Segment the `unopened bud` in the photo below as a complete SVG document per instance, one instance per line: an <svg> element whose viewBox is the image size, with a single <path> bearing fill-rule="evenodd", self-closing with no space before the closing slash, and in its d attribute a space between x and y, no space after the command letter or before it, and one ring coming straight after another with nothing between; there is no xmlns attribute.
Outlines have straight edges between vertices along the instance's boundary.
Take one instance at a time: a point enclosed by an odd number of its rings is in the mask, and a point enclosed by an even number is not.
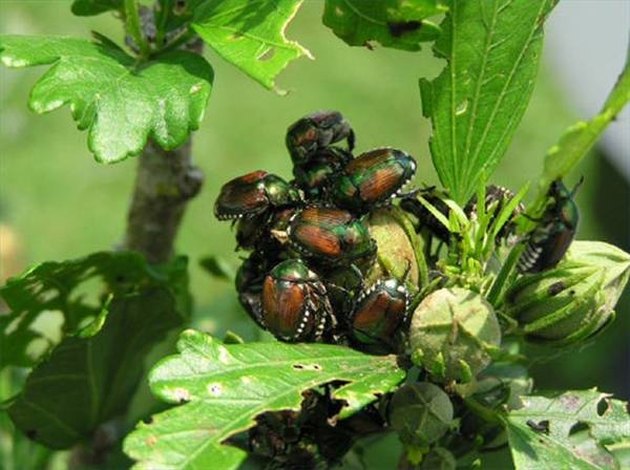
<svg viewBox="0 0 630 470"><path fill-rule="evenodd" d="M603 242L573 241L565 259L556 268L538 273L524 276L517 281L507 293L507 313L517 321L526 339L554 346L561 346L581 342L591 338L600 331L614 319L614 308L630 276L630 256L621 249Z"/></svg>
<svg viewBox="0 0 630 470"><path fill-rule="evenodd" d="M451 381L468 382L490 363L492 352L498 349L501 339L500 327L492 306L477 293L461 288L442 288L430 294L422 301L413 314L410 330L410 344L412 351L412 361L423 367L437 379Z"/></svg>
<svg viewBox="0 0 630 470"><path fill-rule="evenodd" d="M369 285L382 278L393 277L405 282L409 286L418 286L419 274L416 256L423 251L419 244L423 243L422 238L418 237L408 218L396 207L393 206L374 210L369 216L367 221L371 237L376 241L378 248L377 259L367 273L365 282Z"/></svg>
<svg viewBox="0 0 630 470"><path fill-rule="evenodd" d="M438 440L448 431L451 426L453 418L453 406L447 394L438 386L428 382L406 384L395 392L389 404L389 421L392 428L398 432L400 440L407 446L424 449Z"/></svg>

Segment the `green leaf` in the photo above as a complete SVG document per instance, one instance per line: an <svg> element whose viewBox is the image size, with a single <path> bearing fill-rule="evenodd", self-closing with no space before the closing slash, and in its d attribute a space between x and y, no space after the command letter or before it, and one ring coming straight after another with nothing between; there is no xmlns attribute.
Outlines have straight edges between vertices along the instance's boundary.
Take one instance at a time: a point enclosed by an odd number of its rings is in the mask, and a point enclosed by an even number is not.
<svg viewBox="0 0 630 470"><path fill-rule="evenodd" d="M382 46L410 51L418 51L421 47L421 43L435 40L441 32L440 28L426 18L445 12L448 9L441 0L420 0L412 2L401 0L364 1L356 0L326 0L323 21L325 25L332 29L335 35L351 46L371 46L375 41Z"/></svg>
<svg viewBox="0 0 630 470"><path fill-rule="evenodd" d="M26 380L22 391L10 405L8 412L16 427L32 439L53 448L66 448L89 437L99 424L124 412L143 372L143 361L150 348L161 341L170 330L181 325L187 317L190 301L187 289L188 280L186 259L178 258L173 263L159 267L148 265L140 255L135 253L97 253L80 260L58 263L43 263L20 278L10 281L1 291L9 306L15 309L9 316L14 329L32 328L33 317L45 318L54 308L63 315L65 337L33 370ZM3 345L11 339L11 329L3 330ZM103 282L98 286L91 283L101 277ZM21 345L24 351L31 345Z"/></svg>
<svg viewBox="0 0 630 470"><path fill-rule="evenodd" d="M580 121L568 129L557 144L550 148L545 159L543 175L539 182L539 190L544 197L551 182L567 175L586 154L598 139L608 125L621 111L630 100L630 60L628 60L621 75L600 112L589 121Z"/></svg>
<svg viewBox="0 0 630 470"><path fill-rule="evenodd" d="M123 0L74 0L71 9L72 13L78 16L88 16L97 15L104 12L112 10L118 10L122 8Z"/></svg>
<svg viewBox="0 0 630 470"><path fill-rule="evenodd" d="M537 396L522 397L523 408L511 411L506 418L507 433L515 465L518 470L526 469L539 470L541 463L553 463L555 468L592 469L606 469L617 468L614 458L603 446L630 441L630 417L626 409L626 403L612 399L607 395L594 389L584 391L570 391L552 398Z"/></svg>
<svg viewBox="0 0 630 470"><path fill-rule="evenodd" d="M141 152L149 137L166 150L170 150L183 144L191 131L199 128L210 93L214 71L200 55L182 51L164 53L145 63L138 63L123 51L108 44L99 44L76 38L48 37L1 36L0 41L0 59L6 66L17 67L52 64L51 68L38 81L31 92L29 105L36 113L45 113L68 104L80 130L88 129L88 147L99 161L112 163Z"/></svg>
<svg viewBox="0 0 630 470"><path fill-rule="evenodd" d="M458 203L464 204L484 178L489 177L501 159L526 108L534 86L542 45L544 21L558 0L513 1L509 0L453 0L442 26L443 32L434 47L435 55L447 59L447 66L434 81L420 80L423 114L431 119L433 129L430 146L433 161L441 181Z"/></svg>
<svg viewBox="0 0 630 470"><path fill-rule="evenodd" d="M303 0L208 0L200 5L195 11L192 26L202 39L222 57L239 68L246 74L267 88L274 88L275 77L293 60L304 55L312 59L311 53L296 42L287 40L284 33L287 26L295 15Z"/></svg>
<svg viewBox="0 0 630 470"><path fill-rule="evenodd" d="M61 342L47 359L37 366L27 379L24 390L8 409L9 415L18 428L33 439L54 449L63 449L89 437L98 425L124 412L143 372L144 365L143 360L151 347L164 338L169 330L181 325L183 317L175 308L175 300L171 292L165 287L156 287L114 300L109 305L105 322L101 330L92 337L70 337Z"/></svg>
<svg viewBox="0 0 630 470"><path fill-rule="evenodd" d="M0 317L0 369L9 365L28 367L33 365L61 340L61 335L75 335L97 321L103 310L103 295L110 293L114 298L139 290L138 286L165 285L177 275L162 272L148 266L140 254L126 252L100 252L75 260L60 262L45 262L29 270L21 276L9 280L0 290L0 295L12 312ZM175 272L181 272L179 280L173 280L170 287L178 298L183 298L179 285L187 282L181 277L185 275L186 260L181 258L174 265ZM181 310L185 312L186 308L182 303ZM53 336L52 329L58 330ZM96 332L100 327L96 323Z"/></svg>
<svg viewBox="0 0 630 470"><path fill-rule="evenodd" d="M289 409L299 410L303 391L334 381L349 382L346 386L337 390L333 397L348 400L346 416L377 399L377 395L391 391L405 378L405 372L397 367L395 356L369 356L345 347L317 344L256 343L224 345L199 332L188 330L182 334L178 346L180 354L164 360L153 369L150 378L152 389L160 398L172 403L186 403L155 416L150 424L140 424L126 440L124 446L125 452L139 462L136 468L236 468L247 455L243 450L221 444L229 437L255 425L254 417L264 412Z"/></svg>

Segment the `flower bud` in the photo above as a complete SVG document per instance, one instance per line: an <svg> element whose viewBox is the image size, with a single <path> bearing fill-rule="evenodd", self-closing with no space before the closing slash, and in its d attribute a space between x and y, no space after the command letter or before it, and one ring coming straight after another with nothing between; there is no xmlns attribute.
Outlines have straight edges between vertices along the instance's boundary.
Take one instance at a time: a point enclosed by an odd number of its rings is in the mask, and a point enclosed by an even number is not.
<svg viewBox="0 0 630 470"><path fill-rule="evenodd" d="M556 268L538 273L523 276L510 289L507 294L507 313L517 321L526 339L554 346L562 346L583 342L598 333L614 319L614 308L630 276L630 255L616 247L602 242L574 241L571 246L564 260Z"/></svg>
<svg viewBox="0 0 630 470"><path fill-rule="evenodd" d="M392 206L377 209L371 212L367 220L370 234L377 244L377 259L366 274L366 284L371 285L379 279L394 277L400 280L406 280L407 286L418 286L419 275L417 255L421 256L422 250L420 244L424 242L415 232L412 225L401 210L396 207Z"/></svg>
<svg viewBox="0 0 630 470"><path fill-rule="evenodd" d="M445 448L440 447L436 447L423 458L419 467L420 470L455 470L457 466L457 462L453 454Z"/></svg>
<svg viewBox="0 0 630 470"><path fill-rule="evenodd" d="M389 404L389 422L392 428L398 432L400 440L407 446L424 449L438 440L449 430L453 417L453 406L447 394L438 386L428 382L406 384L394 393Z"/></svg>
<svg viewBox="0 0 630 470"><path fill-rule="evenodd" d="M442 288L426 296L413 313L410 330L410 344L412 351L412 360L418 365L422 366L437 379L452 381L468 382L490 363L492 352L498 349L501 339L500 327L492 306L477 293L461 288Z"/></svg>

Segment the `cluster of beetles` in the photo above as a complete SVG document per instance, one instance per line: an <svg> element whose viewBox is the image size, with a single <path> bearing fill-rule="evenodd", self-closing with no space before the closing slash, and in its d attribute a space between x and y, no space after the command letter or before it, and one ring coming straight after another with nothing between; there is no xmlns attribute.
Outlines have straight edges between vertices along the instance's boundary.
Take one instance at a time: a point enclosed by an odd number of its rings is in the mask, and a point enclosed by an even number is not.
<svg viewBox="0 0 630 470"><path fill-rule="evenodd" d="M377 250L376 242L371 237L366 221L371 211L400 198L400 208L409 215L418 231L428 229L438 239L447 243L453 240L453 235L414 195L419 192L435 209L447 215L449 210L441 194L432 188L404 193L404 187L415 175L416 163L413 157L401 150L388 147L372 149L354 157L355 134L348 122L337 111L319 111L299 119L287 129L286 143L293 165L293 180L289 181L264 171L255 171L231 180L222 187L215 204L215 216L221 220L233 220L236 224L237 249L251 251L238 270L236 286L240 303L257 324L285 342L315 341L394 348L393 340L408 321L411 298L403 280L386 276L370 285L365 285L364 275L374 262ZM522 273L538 272L552 267L562 258L574 235L578 217L572 195L560 181L555 181L549 191L550 204L534 230L521 241L525 244L518 266ZM514 194L503 187L491 186L487 188L485 204L505 204ZM498 235L500 239L514 236L514 218L525 209L520 205ZM477 202L474 197L464 208L468 215L474 213Z"/></svg>

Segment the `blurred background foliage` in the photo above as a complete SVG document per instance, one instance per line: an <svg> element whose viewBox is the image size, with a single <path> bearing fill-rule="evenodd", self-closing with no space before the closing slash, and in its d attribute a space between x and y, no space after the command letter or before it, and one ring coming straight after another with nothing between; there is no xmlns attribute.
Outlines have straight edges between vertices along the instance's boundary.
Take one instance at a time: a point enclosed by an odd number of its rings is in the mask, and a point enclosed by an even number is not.
<svg viewBox="0 0 630 470"><path fill-rule="evenodd" d="M312 51L316 60L301 59L291 64L279 77L278 86L290 92L282 97L266 90L208 50L206 56L216 71L214 87L203 125L194 135L194 158L206 175L204 191L190 203L178 240L178 251L190 257L192 288L196 301L195 326L219 336L229 329L251 340L257 337L256 327L240 309L231 283L210 277L198 265L204 255L218 255L236 267L242 254L234 252L234 236L227 223L219 223L212 215L213 203L223 182L259 168L291 179L291 164L283 142L287 126L303 115L319 109L341 110L355 128L359 153L377 146L393 146L409 151L419 162L416 184L437 185L428 150L429 121L421 117L418 77L435 77L443 65L427 48L420 53L348 47L321 24L323 1L306 1L286 34ZM136 165L135 158L110 166L97 164L86 148L86 133L77 131L67 108L42 116L33 115L26 106L29 89L44 69L0 70L0 247L3 253L0 280L38 262L76 258L99 250L116 248L123 234ZM539 388L586 388L595 386L627 399L630 395L630 296L627 291L618 306L618 320L595 343L550 359L537 361L533 370ZM547 61L543 62L532 100L507 155L492 180L515 190L538 177L546 150L555 143L565 128L582 116L575 116ZM577 197L582 217L577 238L603 240L630 250L629 187L598 150L593 152L567 182L570 187L583 174L586 180ZM121 24L109 14L86 18L72 17L69 1L0 1L0 33L88 36L93 29L122 42Z"/></svg>

